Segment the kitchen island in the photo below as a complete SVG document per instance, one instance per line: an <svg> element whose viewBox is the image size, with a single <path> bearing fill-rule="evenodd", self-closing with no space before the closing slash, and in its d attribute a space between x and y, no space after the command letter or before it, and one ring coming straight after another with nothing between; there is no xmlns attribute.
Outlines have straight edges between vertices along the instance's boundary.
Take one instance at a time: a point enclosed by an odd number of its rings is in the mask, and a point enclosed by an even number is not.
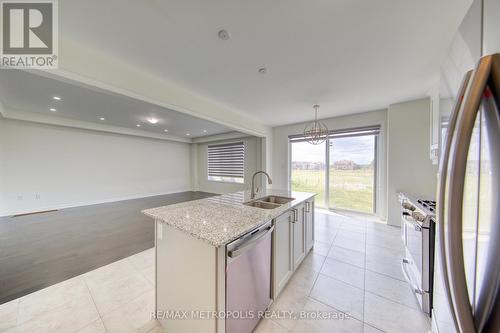
<svg viewBox="0 0 500 333"><path fill-rule="evenodd" d="M242 313L256 308L254 304L259 300L263 311L274 300L313 245L314 239L314 194L310 193L269 190L252 200L248 192L239 192L156 208L144 210L143 213L155 219L156 277L156 317L169 332L203 332L232 333L235 327L253 327L258 320L256 313ZM258 240L262 245L251 250ZM236 316L247 316L247 318L233 318ZM259 298L257 294L266 294Z"/></svg>

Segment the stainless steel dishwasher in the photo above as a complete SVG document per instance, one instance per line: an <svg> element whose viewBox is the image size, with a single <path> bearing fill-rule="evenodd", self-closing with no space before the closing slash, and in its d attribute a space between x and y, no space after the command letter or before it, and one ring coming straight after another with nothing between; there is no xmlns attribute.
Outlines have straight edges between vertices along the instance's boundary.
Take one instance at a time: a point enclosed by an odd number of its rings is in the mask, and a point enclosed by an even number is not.
<svg viewBox="0 0 500 333"><path fill-rule="evenodd" d="M274 228L271 221L262 226L255 229L229 244L226 249L227 258L226 263L226 310L227 314L226 323L226 333L250 333L255 327L259 321L258 312L266 310L271 302L271 236Z"/></svg>

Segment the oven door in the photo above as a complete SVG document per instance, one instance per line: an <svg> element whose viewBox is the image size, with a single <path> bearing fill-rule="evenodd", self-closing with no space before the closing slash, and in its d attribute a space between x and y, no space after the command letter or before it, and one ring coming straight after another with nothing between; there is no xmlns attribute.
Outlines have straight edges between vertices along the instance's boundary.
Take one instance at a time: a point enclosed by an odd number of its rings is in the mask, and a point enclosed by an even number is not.
<svg viewBox="0 0 500 333"><path fill-rule="evenodd" d="M425 234L426 229L409 215L403 214L402 218L404 231L405 255L401 263L403 273L408 282L409 283L421 306L424 311L426 306L423 303L422 297L427 291L423 289L422 281L423 263L423 248L425 241Z"/></svg>

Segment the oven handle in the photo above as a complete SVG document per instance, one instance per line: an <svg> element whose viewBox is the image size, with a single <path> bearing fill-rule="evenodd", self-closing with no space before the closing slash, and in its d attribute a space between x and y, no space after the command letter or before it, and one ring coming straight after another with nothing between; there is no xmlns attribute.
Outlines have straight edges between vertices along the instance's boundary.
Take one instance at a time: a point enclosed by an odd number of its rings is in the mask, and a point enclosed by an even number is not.
<svg viewBox="0 0 500 333"><path fill-rule="evenodd" d="M401 263L401 268L404 276L407 281L410 285L412 289L416 294L423 295L423 291L417 286L414 284L413 283L406 269L406 265L409 264L409 260L405 258L402 258Z"/></svg>

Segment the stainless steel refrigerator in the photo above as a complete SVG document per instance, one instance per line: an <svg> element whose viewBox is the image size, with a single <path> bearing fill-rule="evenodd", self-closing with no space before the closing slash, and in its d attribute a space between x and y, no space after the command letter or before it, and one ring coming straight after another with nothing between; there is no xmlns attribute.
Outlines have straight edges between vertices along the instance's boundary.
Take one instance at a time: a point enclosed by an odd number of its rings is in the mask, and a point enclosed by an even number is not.
<svg viewBox="0 0 500 333"><path fill-rule="evenodd" d="M441 333L454 332L500 332L500 116L500 0L478 0L473 2L456 35L448 56L442 67L439 105L441 125L437 224L432 321L432 331Z"/></svg>

